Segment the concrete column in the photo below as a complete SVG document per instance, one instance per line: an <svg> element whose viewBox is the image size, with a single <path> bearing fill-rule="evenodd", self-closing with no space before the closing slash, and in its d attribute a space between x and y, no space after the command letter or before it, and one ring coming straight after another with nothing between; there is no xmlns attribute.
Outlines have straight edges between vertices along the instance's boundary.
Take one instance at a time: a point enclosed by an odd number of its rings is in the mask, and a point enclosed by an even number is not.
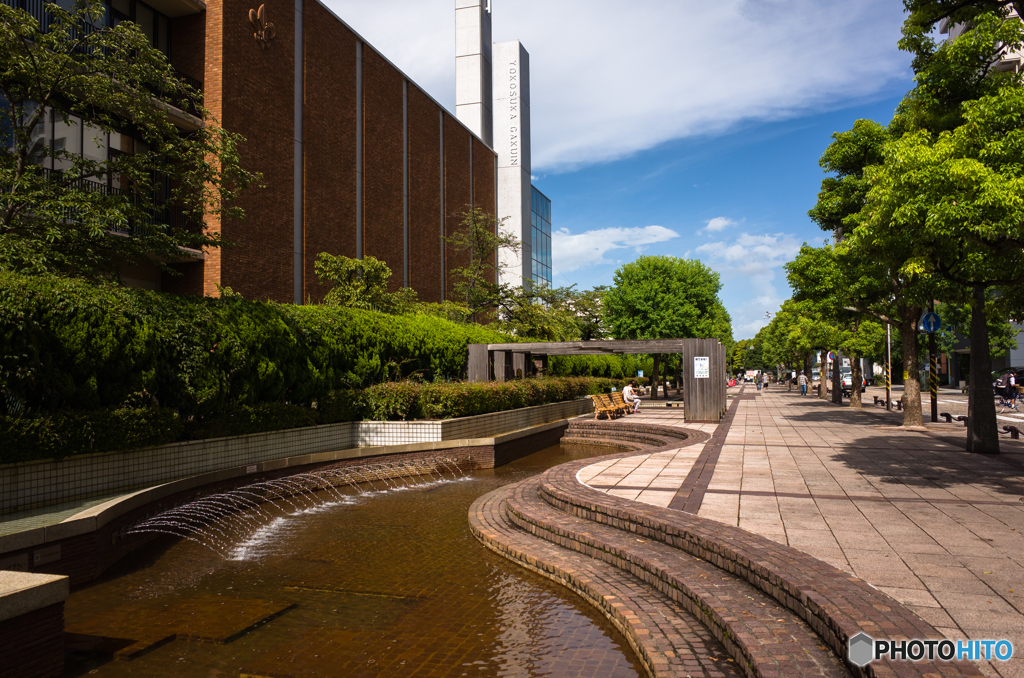
<svg viewBox="0 0 1024 678"><path fill-rule="evenodd" d="M518 40L494 44L494 149L498 157L498 191L497 196L498 218L507 218L502 228L522 241L523 246L520 255L504 249L499 253L499 264L505 277L500 281L515 285L523 285L523 278L532 278L531 262L532 258L531 191L529 54Z"/></svg>
<svg viewBox="0 0 1024 678"><path fill-rule="evenodd" d="M492 93L492 45L490 0L455 0L456 28L456 117L488 145L492 146L492 111L491 107Z"/></svg>

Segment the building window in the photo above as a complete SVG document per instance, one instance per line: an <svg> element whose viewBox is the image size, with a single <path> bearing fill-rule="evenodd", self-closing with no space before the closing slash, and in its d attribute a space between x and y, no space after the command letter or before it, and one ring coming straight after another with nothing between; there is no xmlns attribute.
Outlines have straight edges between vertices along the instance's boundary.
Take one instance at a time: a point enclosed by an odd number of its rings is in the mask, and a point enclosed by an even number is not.
<svg viewBox="0 0 1024 678"><path fill-rule="evenodd" d="M551 200L531 185L531 231L532 277L535 282L549 286L552 284L551 239Z"/></svg>

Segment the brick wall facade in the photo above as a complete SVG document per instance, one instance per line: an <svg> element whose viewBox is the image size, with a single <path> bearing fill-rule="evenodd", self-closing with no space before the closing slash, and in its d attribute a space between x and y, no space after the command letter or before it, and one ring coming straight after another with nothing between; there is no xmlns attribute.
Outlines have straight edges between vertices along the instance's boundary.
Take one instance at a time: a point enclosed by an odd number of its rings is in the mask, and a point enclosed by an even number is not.
<svg viewBox="0 0 1024 678"><path fill-rule="evenodd" d="M304 5L304 104L303 108L304 216L304 296L315 303L321 301L329 288L321 284L315 274L314 263L319 252L356 257L356 36L316 1Z"/></svg>
<svg viewBox="0 0 1024 678"><path fill-rule="evenodd" d="M474 201L489 211L494 209L495 153L472 134L369 45L362 45L363 195L356 195L357 36L317 0L306 0L303 13L302 172L302 299L319 302L327 290L315 276L313 264L319 252L356 256L357 202L362 200L363 254L384 260L392 270L391 290L405 282L403 107L403 85L407 92L409 224L409 283L424 301L440 301L445 284L450 298L451 281L444 271L467 263L442 245L442 199L445 231L450 233L464 207ZM294 299L295 59L295 0L266 3L267 17L277 30L267 49L259 49L248 20L248 11L257 4L224 0L209 4L206 13L175 19L171 62L184 73L203 80L205 104L214 118L246 139L240 149L244 167L262 173L264 186L247 190L237 204L246 211L246 220L206 219L207 228L231 244L207 253L200 282L192 275L166 282L168 291L217 295L217 285L226 285L250 299L290 302ZM444 177L441 177L442 116L444 120Z"/></svg>
<svg viewBox="0 0 1024 678"><path fill-rule="evenodd" d="M445 235L449 237L457 232L463 211L472 204L472 181L470 147L471 133L446 112L444 118L445 175L444 179ZM470 264L468 253L459 251L449 244L445 245L445 267L447 271ZM455 301L454 286L455 281L450 275L446 275L446 298Z"/></svg>
<svg viewBox="0 0 1024 678"><path fill-rule="evenodd" d="M0 678L56 678L64 674L64 603L56 603L0 622Z"/></svg>
<svg viewBox="0 0 1024 678"><path fill-rule="evenodd" d="M423 302L441 302L443 292L441 189L440 107L411 82L408 87L409 149L409 222L410 286L414 288Z"/></svg>
<svg viewBox="0 0 1024 678"><path fill-rule="evenodd" d="M364 132L363 171L363 256L373 256L387 263L392 272L388 290L393 291L403 286L405 252L403 210L404 175L403 166L403 76L374 51L364 46L363 55L363 128Z"/></svg>

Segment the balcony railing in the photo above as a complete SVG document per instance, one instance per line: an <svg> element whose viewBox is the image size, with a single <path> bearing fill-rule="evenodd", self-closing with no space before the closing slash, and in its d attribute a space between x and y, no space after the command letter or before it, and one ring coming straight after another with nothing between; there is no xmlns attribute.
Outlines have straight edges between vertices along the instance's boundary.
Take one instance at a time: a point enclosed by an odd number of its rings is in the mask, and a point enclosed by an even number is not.
<svg viewBox="0 0 1024 678"><path fill-rule="evenodd" d="M147 210L148 214L142 219L131 223L126 227L112 227L108 230L119 235L140 236L150 236L162 227L171 231L197 234L202 232L203 224L179 206L166 203ZM40 168L48 180L63 182L65 186L104 195L127 196L135 203L138 196L132 191L109 185L103 182L84 178L70 178L63 171ZM64 218L69 221L74 221L77 215L73 208L65 210Z"/></svg>

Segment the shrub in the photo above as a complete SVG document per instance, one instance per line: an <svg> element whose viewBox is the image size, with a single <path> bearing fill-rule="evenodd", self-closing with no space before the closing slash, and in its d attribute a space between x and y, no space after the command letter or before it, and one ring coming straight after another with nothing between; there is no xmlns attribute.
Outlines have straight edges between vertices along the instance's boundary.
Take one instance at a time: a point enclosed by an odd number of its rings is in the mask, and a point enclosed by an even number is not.
<svg viewBox="0 0 1024 678"><path fill-rule="evenodd" d="M587 378L542 378L503 382L394 382L374 385L366 389L343 389L330 392L318 400L315 408L285 403L232 404L219 411L185 420L170 408L129 406L90 410L38 411L15 416L0 416L0 463L11 463L92 453L134 449L181 441L235 436L348 421L370 420L389 421L424 419L451 419L570 400L624 385L622 381Z"/></svg>
<svg viewBox="0 0 1024 678"><path fill-rule="evenodd" d="M298 405L282 403L259 403L254 405L233 405L220 412L192 423L187 427L186 434L188 439L198 440L232 436L236 436L302 427L314 426L320 423L315 412L309 408Z"/></svg>
<svg viewBox="0 0 1024 678"><path fill-rule="evenodd" d="M13 463L37 459L60 458L73 455L135 449L169 443L183 438L184 425L177 413L167 408L126 408L46 413L25 413L19 416L0 416L0 463Z"/></svg>
<svg viewBox="0 0 1024 678"><path fill-rule="evenodd" d="M365 310L247 301L233 294L218 298L178 296L110 285L98 285L51 276L25 276L0 272L0 398L34 410L119 408L133 393L146 392L160 405L202 418L236 404L252 406L262 402L312 403L332 390L348 387L362 388L375 383L412 376L458 378L466 368L466 344L505 342L510 338L479 326L457 324L441 318L421 316L392 316Z"/></svg>

